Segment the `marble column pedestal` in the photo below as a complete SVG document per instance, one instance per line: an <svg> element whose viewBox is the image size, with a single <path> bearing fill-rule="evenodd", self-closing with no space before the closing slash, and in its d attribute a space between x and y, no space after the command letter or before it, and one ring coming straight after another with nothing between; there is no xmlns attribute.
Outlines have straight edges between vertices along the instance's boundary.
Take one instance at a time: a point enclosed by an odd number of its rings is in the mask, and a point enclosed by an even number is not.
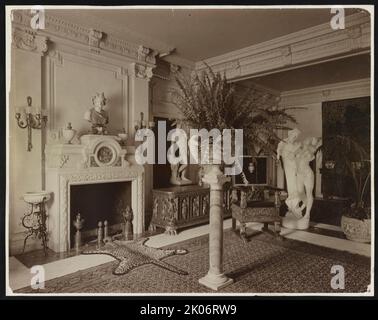
<svg viewBox="0 0 378 320"><path fill-rule="evenodd" d="M199 283L213 290L218 290L234 282L233 279L227 277L223 272L223 184L231 180L230 178L225 176L220 169L220 165L211 165L208 172L203 178L203 182L210 185L210 222L209 245L209 270L206 276L200 279L199 278Z"/></svg>

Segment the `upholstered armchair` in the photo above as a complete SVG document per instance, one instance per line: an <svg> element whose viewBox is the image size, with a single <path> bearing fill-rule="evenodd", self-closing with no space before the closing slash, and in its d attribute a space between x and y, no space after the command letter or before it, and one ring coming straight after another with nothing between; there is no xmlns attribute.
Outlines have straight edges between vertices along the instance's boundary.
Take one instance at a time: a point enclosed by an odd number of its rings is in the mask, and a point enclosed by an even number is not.
<svg viewBox="0 0 378 320"><path fill-rule="evenodd" d="M246 224L250 222L264 223L261 231L271 233L277 238L281 239L280 232L281 217L279 213L281 204L279 189L268 187L264 187L263 193L264 197L256 197L256 192L261 192L261 190L254 190L250 187L234 187L232 191L232 202L231 206L232 214L232 226L233 230L236 230L236 221L239 221L240 227L240 237L245 241L247 241L246 232ZM271 232L268 226L270 222L274 225L273 232ZM274 192L274 197L269 195Z"/></svg>

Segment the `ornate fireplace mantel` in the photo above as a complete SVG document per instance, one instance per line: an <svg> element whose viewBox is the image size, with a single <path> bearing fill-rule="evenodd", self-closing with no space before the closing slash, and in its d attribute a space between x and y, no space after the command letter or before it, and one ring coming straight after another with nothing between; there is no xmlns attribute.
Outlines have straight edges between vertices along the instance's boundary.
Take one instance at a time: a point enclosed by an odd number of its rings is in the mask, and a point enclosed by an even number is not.
<svg viewBox="0 0 378 320"><path fill-rule="evenodd" d="M49 205L48 212L49 247L56 252L62 252L67 251L70 247L70 241L69 236L71 227L70 223L70 185L103 183L127 181L131 182L132 195L131 198L131 206L134 212L133 229L134 234L142 234L144 230L144 169L142 165L132 164L125 159L126 151L119 144L116 137L110 136L86 135L81 137L81 144L74 145L66 144L55 144L46 146L46 190L52 191L54 194L53 198Z"/></svg>

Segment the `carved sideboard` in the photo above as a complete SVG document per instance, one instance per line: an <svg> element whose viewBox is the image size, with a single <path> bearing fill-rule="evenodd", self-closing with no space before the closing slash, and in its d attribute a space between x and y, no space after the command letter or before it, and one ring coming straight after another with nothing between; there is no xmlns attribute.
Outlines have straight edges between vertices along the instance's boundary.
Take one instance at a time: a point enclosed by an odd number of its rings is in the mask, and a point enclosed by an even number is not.
<svg viewBox="0 0 378 320"><path fill-rule="evenodd" d="M207 187L195 185L190 185L186 186L176 186L167 188L155 189L153 191L153 210L152 219L150 225L150 231L156 230L156 227L160 227L165 228L165 233L172 235L176 235L178 229L200 224L205 223L209 221L210 198L210 189ZM229 194L226 190L225 195L225 204L224 217L230 217L231 213L229 209L230 205Z"/></svg>

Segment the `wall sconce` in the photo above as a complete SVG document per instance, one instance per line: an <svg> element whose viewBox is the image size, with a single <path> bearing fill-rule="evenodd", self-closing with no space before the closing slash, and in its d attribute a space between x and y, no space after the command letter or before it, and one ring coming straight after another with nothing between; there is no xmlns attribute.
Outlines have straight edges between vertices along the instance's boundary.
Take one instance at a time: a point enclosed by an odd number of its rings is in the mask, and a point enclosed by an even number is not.
<svg viewBox="0 0 378 320"><path fill-rule="evenodd" d="M138 131L140 129L152 129L155 125L156 124L152 121L148 122L148 125L146 125L146 121L144 119L144 113L142 112L140 112L140 120L135 120L135 127L134 125L135 131Z"/></svg>
<svg viewBox="0 0 378 320"><path fill-rule="evenodd" d="M15 116L17 121L18 126L23 129L27 128L28 136L28 142L27 151L30 152L32 148L32 129L41 129L43 125L47 122L47 116L43 116L41 115L41 111L39 109L33 116L32 111L32 99L29 95L27 98L27 102L28 106L22 111L26 118L26 121L22 120L21 117L21 113L17 112Z"/></svg>

